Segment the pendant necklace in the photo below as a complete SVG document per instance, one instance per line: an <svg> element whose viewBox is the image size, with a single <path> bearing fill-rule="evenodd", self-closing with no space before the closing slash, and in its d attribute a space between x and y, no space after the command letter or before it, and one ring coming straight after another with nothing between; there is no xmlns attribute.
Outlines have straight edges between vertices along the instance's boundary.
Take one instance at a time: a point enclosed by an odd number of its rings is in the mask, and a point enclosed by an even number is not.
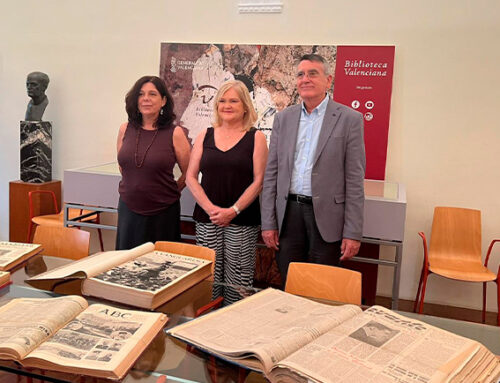
<svg viewBox="0 0 500 383"><path fill-rule="evenodd" d="M139 144L142 128L138 128L137 130L138 130L136 137L136 146L134 155L135 163L135 164L137 168L141 168L143 165L147 154L152 145L153 144L158 133L158 128L155 129L155 132L151 141L151 142L148 147L147 147L141 160L138 163L138 152Z"/></svg>

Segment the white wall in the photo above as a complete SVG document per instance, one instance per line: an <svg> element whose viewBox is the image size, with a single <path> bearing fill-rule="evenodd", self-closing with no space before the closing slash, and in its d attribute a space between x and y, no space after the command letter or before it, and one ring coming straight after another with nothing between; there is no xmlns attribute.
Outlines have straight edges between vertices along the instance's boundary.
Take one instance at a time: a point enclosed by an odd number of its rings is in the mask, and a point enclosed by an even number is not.
<svg viewBox="0 0 500 383"><path fill-rule="evenodd" d="M306 1L284 0L283 14L250 15L237 13L237 0L196 1L151 0L146 2L131 0L85 1L61 0L1 2L0 13L0 238L8 239L8 182L19 178L19 120L23 119L27 100L24 84L27 73L38 69L48 73L52 79L48 91L50 104L45 117L53 121L54 131L53 161L54 178L62 179L63 169L107 162L115 159L115 137L119 125L125 118L123 95L140 75L159 73L160 42L223 42L227 43L397 45L386 179L404 183L407 188L408 206L401 292L401 298L414 298L421 264L421 245L416 233L421 230L429 234L433 208L437 205L451 205L481 209L483 216L483 249L493 237L500 237L500 173L498 164L500 137L498 110L500 95L500 2L494 0L388 1ZM480 307L480 287L430 277L427 301L469 307ZM381 271L378 291L390 295L392 277L389 269ZM496 310L495 296L490 288L489 309ZM500 259L500 246L494 254ZM390 254L390 249L384 249L383 256Z"/></svg>

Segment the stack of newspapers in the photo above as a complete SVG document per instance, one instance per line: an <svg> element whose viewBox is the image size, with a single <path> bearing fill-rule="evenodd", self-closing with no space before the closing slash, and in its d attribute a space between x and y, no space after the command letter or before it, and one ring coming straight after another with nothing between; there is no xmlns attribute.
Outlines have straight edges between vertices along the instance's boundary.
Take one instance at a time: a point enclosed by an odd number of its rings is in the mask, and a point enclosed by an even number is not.
<svg viewBox="0 0 500 383"><path fill-rule="evenodd" d="M375 382L379 383L452 382L480 382L497 383L500 378L500 360L480 343L437 328L417 320L407 318L383 307L373 306L364 311L355 305L332 306L319 303L276 290L268 289L239 302L169 330L169 334L210 353L248 368L263 372L271 382Z"/></svg>

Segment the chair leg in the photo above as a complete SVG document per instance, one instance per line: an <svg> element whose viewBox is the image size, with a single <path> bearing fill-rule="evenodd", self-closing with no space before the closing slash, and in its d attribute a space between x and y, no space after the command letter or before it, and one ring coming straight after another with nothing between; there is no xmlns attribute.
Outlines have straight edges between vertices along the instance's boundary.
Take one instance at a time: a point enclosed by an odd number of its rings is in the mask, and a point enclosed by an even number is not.
<svg viewBox="0 0 500 383"><path fill-rule="evenodd" d="M244 383L249 373L249 370L245 369L241 367L239 367L238 372L238 383Z"/></svg>
<svg viewBox="0 0 500 383"><path fill-rule="evenodd" d="M486 310L487 286L487 282L483 282L483 291L482 310L482 323L485 323L486 319Z"/></svg>
<svg viewBox="0 0 500 383"><path fill-rule="evenodd" d="M416 313L417 311L417 306L420 298L420 294L422 285L424 271L425 265L422 266L422 268L419 283L416 296L414 303L413 312Z"/></svg>
<svg viewBox="0 0 500 383"><path fill-rule="evenodd" d="M33 220L32 222L30 218L30 220L28 230L27 238L26 242L29 243L33 242L32 241L32 237L33 225Z"/></svg>
<svg viewBox="0 0 500 383"><path fill-rule="evenodd" d="M425 296L427 279L429 273L427 269L424 270L422 289L421 294L421 296L418 313L421 314L423 313L424 298Z"/></svg>
<svg viewBox="0 0 500 383"><path fill-rule="evenodd" d="M104 248L103 243L102 233L101 229L97 229L99 238L100 246L101 251L104 252Z"/></svg>
<svg viewBox="0 0 500 383"><path fill-rule="evenodd" d="M497 325L500 326L500 281L497 277L496 284L497 282Z"/></svg>
<svg viewBox="0 0 500 383"><path fill-rule="evenodd" d="M102 232L100 228L97 229L98 233L99 239L100 244L101 252L104 252L103 240L102 236ZM100 224L100 214L98 213L96 217L96 223L99 224Z"/></svg>
<svg viewBox="0 0 500 383"><path fill-rule="evenodd" d="M209 360L208 364L213 368L210 369L209 367L209 375L213 383L217 383L217 367L216 360L214 356L209 356Z"/></svg>

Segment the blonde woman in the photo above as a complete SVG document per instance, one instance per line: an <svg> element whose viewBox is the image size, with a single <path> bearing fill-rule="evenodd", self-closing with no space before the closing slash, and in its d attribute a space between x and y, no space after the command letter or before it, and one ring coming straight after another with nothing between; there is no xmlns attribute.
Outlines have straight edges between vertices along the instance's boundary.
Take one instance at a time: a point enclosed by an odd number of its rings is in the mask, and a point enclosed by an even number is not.
<svg viewBox="0 0 500 383"><path fill-rule="evenodd" d="M194 145L186 177L186 182L197 203L193 215L196 222L196 236L198 244L214 249L216 253L216 260L214 280L222 283L246 286L252 286L255 266L255 254L260 222L260 209L258 197L261 192L268 150L264 134L252 127L257 118L247 87L241 81L233 80L223 84L218 91L214 104L214 126L203 131L199 134ZM223 294L226 303L232 303L239 295L232 290L219 286L214 289L214 297ZM198 181L200 171L202 175L201 185Z"/></svg>

